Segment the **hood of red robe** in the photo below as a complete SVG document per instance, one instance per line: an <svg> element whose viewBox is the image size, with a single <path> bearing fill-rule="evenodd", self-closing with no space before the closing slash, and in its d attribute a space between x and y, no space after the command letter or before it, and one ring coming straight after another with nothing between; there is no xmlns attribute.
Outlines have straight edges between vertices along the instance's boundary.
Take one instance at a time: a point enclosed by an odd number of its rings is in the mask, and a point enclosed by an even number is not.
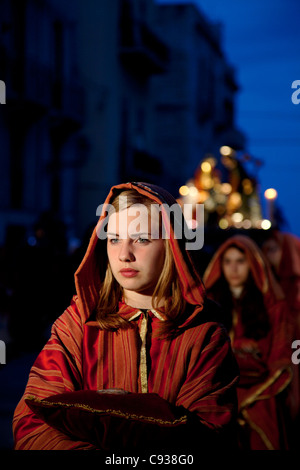
<svg viewBox="0 0 300 470"><path fill-rule="evenodd" d="M96 248L98 244L102 242L102 249L106 249L106 244L99 240L97 233L100 233L101 227L105 222L107 216L107 212L105 206L111 202L116 195L122 191L129 189L133 189L146 196L161 206L162 219L167 234L169 225L170 231L168 239L174 259L176 268L179 278L183 296L186 301L195 307L192 314L187 318L182 318L182 324L177 327L186 327L203 308L205 297L205 291L204 286L193 260L193 252L185 250L185 238L179 239L174 236L174 226L172 221L169 216L169 212L164 208L167 206L171 207L175 204L180 207L175 198L164 189L155 185L139 182L131 182L117 185L112 187L102 207L102 212L98 222L93 232L85 255L80 265L75 274L75 282L78 299L78 304L82 317L87 321L94 310L98 302L101 280L107 265L106 257L104 257L105 261L99 267L99 252ZM182 220L177 222L183 225L185 222L181 208ZM183 238L185 233L183 229Z"/></svg>
<svg viewBox="0 0 300 470"><path fill-rule="evenodd" d="M280 278L283 279L294 277L300 277L300 239L296 236L292 234L278 231L277 230L272 233L272 238L274 238L280 246L282 251L282 254L278 272Z"/></svg>
<svg viewBox="0 0 300 470"><path fill-rule="evenodd" d="M264 296L266 305L271 306L279 300L284 300L284 294L280 286L276 280L271 270L270 266L261 250L251 238L243 235L236 235L229 238L218 248L207 267L203 277L204 285L208 291L222 275L222 258L227 249L235 245L244 251L250 267L250 270L257 288L261 291Z"/></svg>

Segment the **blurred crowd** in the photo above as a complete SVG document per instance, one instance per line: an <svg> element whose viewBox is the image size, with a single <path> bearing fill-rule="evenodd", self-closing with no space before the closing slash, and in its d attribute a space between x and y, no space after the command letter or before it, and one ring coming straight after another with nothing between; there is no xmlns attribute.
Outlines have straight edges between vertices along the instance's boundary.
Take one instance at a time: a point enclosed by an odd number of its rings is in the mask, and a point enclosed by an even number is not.
<svg viewBox="0 0 300 470"><path fill-rule="evenodd" d="M300 337L300 239L294 235L270 229L258 242L245 233L228 234L225 240L216 237L210 239L199 256L199 268L209 296L221 305L224 324L231 338L233 350L240 368L240 381L238 387L239 414L237 418L240 430L240 444L243 449L294 449L297 444L300 408L299 366L292 361L292 343ZM75 293L74 274L84 255L93 228L88 228L85 237L77 247L70 248L64 224L51 213L44 213L37 221L30 236L23 227L11 227L7 233L6 241L0 252L0 309L1 333L6 335L7 351L7 362L25 352L39 352L49 337L51 325L70 303L71 298Z"/></svg>

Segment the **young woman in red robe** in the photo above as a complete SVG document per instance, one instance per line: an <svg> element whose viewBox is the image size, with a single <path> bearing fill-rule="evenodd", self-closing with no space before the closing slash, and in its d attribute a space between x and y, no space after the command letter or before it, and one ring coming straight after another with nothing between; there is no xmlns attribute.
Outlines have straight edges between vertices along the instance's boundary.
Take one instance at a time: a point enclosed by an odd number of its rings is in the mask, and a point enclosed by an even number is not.
<svg viewBox="0 0 300 470"><path fill-rule="evenodd" d="M276 229L269 232L266 239L262 245L262 249L271 266L276 279L281 286L286 298L288 307L286 318L290 340L290 344L299 349L300 331L300 239L293 234L282 232ZM300 354L296 351L297 357L297 362L292 364L293 372L293 378L292 385L293 393L289 395L289 404L291 411L291 439L293 448L298 446L298 440L300 420L300 372L298 358Z"/></svg>
<svg viewBox="0 0 300 470"><path fill-rule="evenodd" d="M262 250L270 263L275 276L284 291L289 307L289 316L287 319L290 325L292 339L300 339L300 239L294 235L274 230L268 236L262 245Z"/></svg>
<svg viewBox="0 0 300 470"><path fill-rule="evenodd" d="M76 428L68 421L64 432L63 426L50 425L45 412L42 416L37 410L45 404L50 409L57 395L59 404L67 396L69 400L67 411L79 405L88 413L91 403L78 403L87 391L97 403L105 393L119 392L124 402L134 396L137 404L146 402L150 395L160 401L158 405L170 404L174 413L186 414L184 433L186 442L193 450L192 440L199 451L211 444L215 449L235 445L235 427L237 407L236 387L238 370L226 329L217 319L218 311L214 303L206 298L205 291L192 259L192 250L188 252L184 237L186 233L182 211L172 196L159 187L142 183L126 183L113 187L107 197L98 223L93 233L85 256L75 275L77 293L70 306L54 323L50 338L33 365L25 392L16 409L13 422L15 449L101 449L101 434L98 441L93 438L78 439L81 425ZM164 426L159 449L171 438L172 428ZM146 440L147 449L151 452L155 436L153 432ZM154 418L156 406L144 410L145 414L153 412L152 422L159 422L163 417ZM137 204L142 216L137 221L131 210ZM106 423L103 429L107 435L111 426ZM180 453L180 440L175 445L175 451ZM141 432L139 444L146 442Z"/></svg>
<svg viewBox="0 0 300 470"><path fill-rule="evenodd" d="M240 378L238 389L240 447L244 450L278 450L287 448L287 438L285 430L285 414L289 410L283 410L280 395L288 388L291 381L291 345L287 335L285 318L287 306L282 291L275 281L268 264L257 245L248 236L236 235L226 240L219 248L208 265L203 277L208 296L221 304L224 314L224 323L230 333L233 349L240 368Z"/></svg>

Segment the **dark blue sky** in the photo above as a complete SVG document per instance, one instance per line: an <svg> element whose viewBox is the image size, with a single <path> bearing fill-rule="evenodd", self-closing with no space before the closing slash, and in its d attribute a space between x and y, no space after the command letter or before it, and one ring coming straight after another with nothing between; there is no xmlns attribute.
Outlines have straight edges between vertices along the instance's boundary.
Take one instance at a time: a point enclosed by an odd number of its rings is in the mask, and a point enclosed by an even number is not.
<svg viewBox="0 0 300 470"><path fill-rule="evenodd" d="M181 0L156 0L157 3L192 3L198 6L211 22L221 22L223 26L223 50L230 64L235 67L237 80L240 87L236 103L236 125L243 131L247 138L247 151L255 157L261 159L264 163L258 173L262 203L264 190L273 186L278 192L277 203L283 212L288 224L287 230L300 236L300 105L293 104L291 98L294 91L291 84L296 80L300 80L300 4L299 0Z"/></svg>

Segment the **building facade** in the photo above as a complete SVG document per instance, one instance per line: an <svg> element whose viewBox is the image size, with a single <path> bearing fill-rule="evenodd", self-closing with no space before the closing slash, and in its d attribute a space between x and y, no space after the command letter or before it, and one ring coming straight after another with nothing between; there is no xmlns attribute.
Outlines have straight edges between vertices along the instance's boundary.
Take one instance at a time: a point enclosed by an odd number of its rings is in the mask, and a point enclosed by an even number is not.
<svg viewBox="0 0 300 470"><path fill-rule="evenodd" d="M233 71L222 51L222 40L218 26L211 24L194 5L159 5L153 0L87 0L73 0L71 9L69 0L1 0L0 5L1 28L0 47L1 56L0 79L6 83L6 103L0 110L1 169L0 176L0 245L4 242L8 226L21 226L29 231L41 213L51 211L65 223L69 234L81 237L89 224L96 221L96 210L113 184L131 180L141 180L163 185L177 198L179 186L192 176L199 162L206 153L216 153L222 144L238 149L244 146L244 136L236 129L234 107L238 89Z"/></svg>
<svg viewBox="0 0 300 470"><path fill-rule="evenodd" d="M160 5L158 9L155 22L158 30L167 43L170 50L170 61L167 73L153 79L154 132L153 137L157 151L163 157L170 190L175 193L181 185L193 176L200 161L208 154L212 154L218 159L220 155L219 148L225 144L240 151L245 145L245 136L236 128L235 117L235 104L238 88L234 70L227 61L222 49L221 27L209 22L199 10L192 4Z"/></svg>
<svg viewBox="0 0 300 470"><path fill-rule="evenodd" d="M79 133L84 121L84 91L79 81L76 53L76 19L70 11L68 2L3 0L0 4L1 30L0 43L0 75L6 86L6 105L2 106L0 112L1 165L0 180L0 243L4 243L7 227L30 229L34 224L41 213L48 211L59 214L65 222L71 226L75 219L78 170L82 163L82 139Z"/></svg>

